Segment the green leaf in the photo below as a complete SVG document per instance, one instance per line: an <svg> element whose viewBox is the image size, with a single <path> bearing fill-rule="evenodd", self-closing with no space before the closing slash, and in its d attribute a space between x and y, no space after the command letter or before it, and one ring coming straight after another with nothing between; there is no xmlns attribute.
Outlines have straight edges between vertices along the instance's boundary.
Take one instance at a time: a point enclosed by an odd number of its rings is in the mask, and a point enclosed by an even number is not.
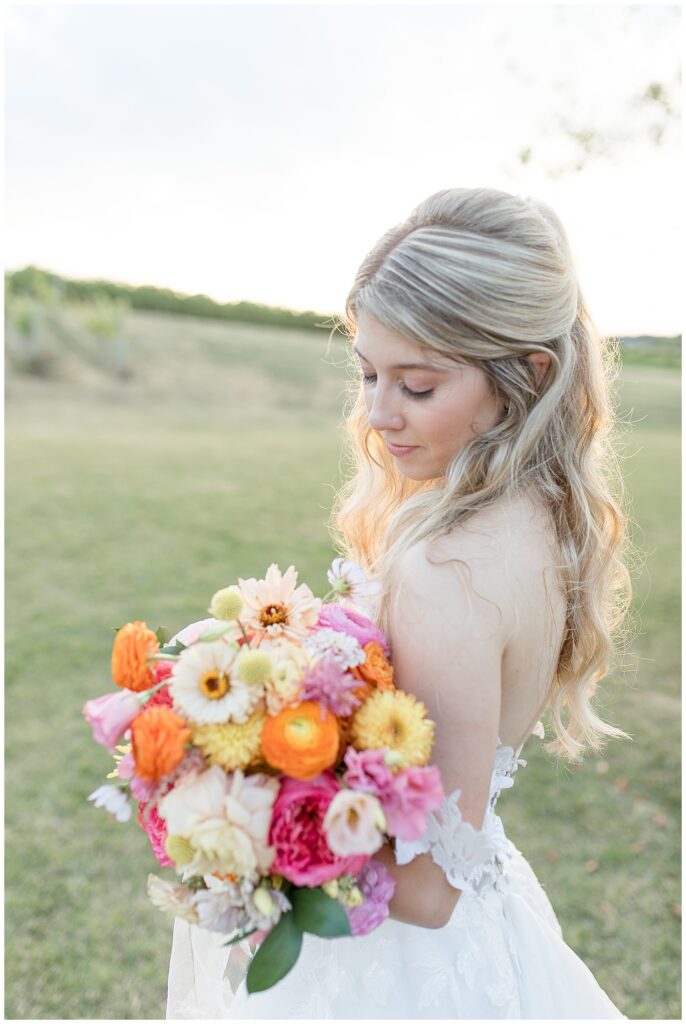
<svg viewBox="0 0 686 1024"><path fill-rule="evenodd" d="M227 633L235 628L235 622L223 622L218 625L210 626L197 638L197 641L207 642L219 639Z"/></svg>
<svg viewBox="0 0 686 1024"><path fill-rule="evenodd" d="M251 993L265 990L272 987L288 973L297 961L302 945L303 933L296 922L294 913L290 911L281 917L279 921L259 947L249 966L246 978L247 991Z"/></svg>
<svg viewBox="0 0 686 1024"><path fill-rule="evenodd" d="M158 641L161 645L167 642L169 638L169 632L164 626L159 626L155 632Z"/></svg>
<svg viewBox="0 0 686 1024"><path fill-rule="evenodd" d="M222 947L227 947L237 943L248 937L250 935L254 933L258 929L254 928L249 931L238 935L224 943Z"/></svg>
<svg viewBox="0 0 686 1024"><path fill-rule="evenodd" d="M329 896L320 888L305 888L296 889L291 896L296 922L302 930L321 936L339 936L351 934L350 924L347 915L339 902Z"/></svg>
<svg viewBox="0 0 686 1024"><path fill-rule="evenodd" d="M160 648L159 654L177 655L187 648L182 642L177 640L172 644L168 644Z"/></svg>

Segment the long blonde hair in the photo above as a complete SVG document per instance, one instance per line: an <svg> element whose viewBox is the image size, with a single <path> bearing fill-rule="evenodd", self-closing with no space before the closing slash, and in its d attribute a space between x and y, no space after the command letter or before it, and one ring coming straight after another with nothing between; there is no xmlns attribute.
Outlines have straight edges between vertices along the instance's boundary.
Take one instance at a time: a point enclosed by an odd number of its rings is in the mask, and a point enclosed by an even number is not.
<svg viewBox="0 0 686 1024"><path fill-rule="evenodd" d="M444 477L431 481L413 482L398 471L379 432L370 427L359 382L345 423L350 476L337 495L331 517L331 531L338 550L382 582L377 621L387 628L393 564L415 543L440 537L478 512L525 487L551 512L561 559L560 578L567 605L564 635L558 664L546 698L556 738L546 749L578 762L585 748L600 749L607 737L628 735L600 718L590 703L598 681L607 674L614 636L631 603L631 581L623 558L627 536L621 484L613 443L614 413L612 388L617 366L617 348L598 337L580 293L566 232L548 205L489 188L443 190L420 203L406 221L388 231L365 257L346 301L344 328L352 338L360 310L424 348L478 365L487 375L494 396L503 399L507 410L499 423L467 444L453 459ZM527 354L547 352L551 364L539 388Z"/></svg>

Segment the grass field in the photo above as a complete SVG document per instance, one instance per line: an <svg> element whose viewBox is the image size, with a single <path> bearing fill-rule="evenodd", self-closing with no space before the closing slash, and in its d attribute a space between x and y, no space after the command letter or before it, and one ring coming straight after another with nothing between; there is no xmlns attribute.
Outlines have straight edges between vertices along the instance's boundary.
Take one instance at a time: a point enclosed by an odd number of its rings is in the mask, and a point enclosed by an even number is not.
<svg viewBox="0 0 686 1024"><path fill-rule="evenodd" d="M79 710L86 699L112 689L108 670L112 628L136 616L175 629L202 615L215 588L278 562L283 569L292 562L320 596L332 554L325 524L339 470L339 422L345 373L339 344L327 355L324 335L140 314L128 320L134 377L123 383L102 373L102 357L77 340L62 349L56 380L8 375L6 477L6 677L6 1015L10 1018L163 1018L171 925L146 901L144 876L156 866L144 834L132 825L122 827L84 801L110 768L108 755L93 743ZM679 374L672 370L628 364L622 378L622 405L637 423L627 438L625 467L637 542L646 561L636 580L637 633L624 667L604 686L604 714L632 735L573 771L555 764L533 738L526 747L528 766L498 804L509 833L531 862L551 897L567 939L628 1017L680 1018L680 898Z"/></svg>

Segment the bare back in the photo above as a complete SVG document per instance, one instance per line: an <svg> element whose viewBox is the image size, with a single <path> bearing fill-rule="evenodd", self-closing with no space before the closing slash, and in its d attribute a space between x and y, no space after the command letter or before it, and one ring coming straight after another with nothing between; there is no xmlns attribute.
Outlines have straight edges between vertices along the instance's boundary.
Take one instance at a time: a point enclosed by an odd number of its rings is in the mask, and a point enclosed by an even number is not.
<svg viewBox="0 0 686 1024"><path fill-rule="evenodd" d="M499 504L479 514L432 550L440 553L440 557L460 558L463 531L482 537L479 558L469 563L469 572L474 590L478 596L480 569L492 569L488 562L495 564L504 577L503 597L512 607L501 606L501 612L513 623L503 652L501 670L501 700L499 734L501 742L516 749L527 739L547 704L547 697L557 666L565 628L566 604L560 585L557 569L560 560L553 523L548 512L530 497L522 495L506 504Z"/></svg>

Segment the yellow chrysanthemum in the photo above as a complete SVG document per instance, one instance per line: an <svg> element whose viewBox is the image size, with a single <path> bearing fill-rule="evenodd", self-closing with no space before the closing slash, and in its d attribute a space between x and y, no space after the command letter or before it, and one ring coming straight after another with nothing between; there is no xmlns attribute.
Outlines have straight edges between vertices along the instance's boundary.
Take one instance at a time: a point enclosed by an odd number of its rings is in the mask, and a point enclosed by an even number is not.
<svg viewBox="0 0 686 1024"><path fill-rule="evenodd" d="M424 765L428 763L434 740L434 723L426 718L426 706L412 695L399 690L375 690L354 715L351 724L351 742L356 749L374 749L385 748L396 753L401 760L396 767L403 768L413 765Z"/></svg>
<svg viewBox="0 0 686 1024"><path fill-rule="evenodd" d="M241 725L233 722L192 726L191 738L194 745L200 748L210 764L216 764L228 771L247 768L261 761L261 737L266 717L265 711L259 708Z"/></svg>

